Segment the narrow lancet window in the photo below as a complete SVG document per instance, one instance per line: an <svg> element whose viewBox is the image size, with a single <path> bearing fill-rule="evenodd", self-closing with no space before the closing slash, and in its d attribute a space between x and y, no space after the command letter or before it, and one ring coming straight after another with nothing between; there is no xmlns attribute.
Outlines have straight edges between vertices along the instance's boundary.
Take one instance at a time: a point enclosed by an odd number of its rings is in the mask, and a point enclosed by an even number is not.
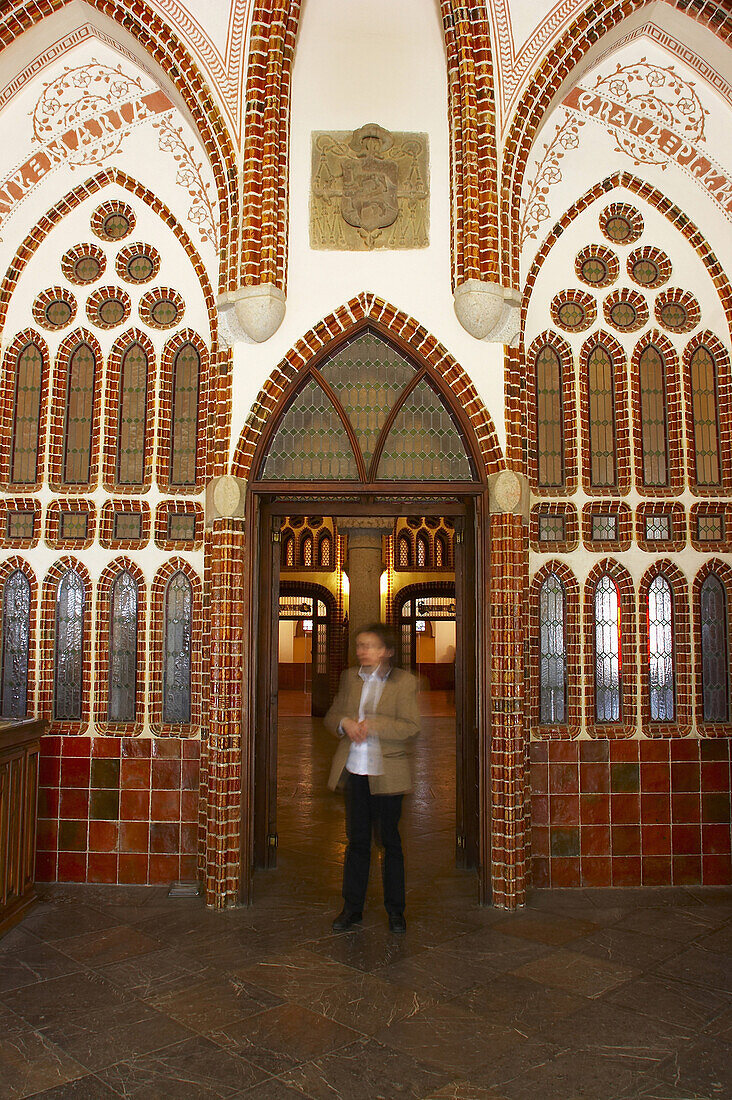
<svg viewBox="0 0 732 1100"><path fill-rule="evenodd" d="M538 486L548 488L563 488L565 478L564 463L563 431L562 370L559 354L550 344L544 344L537 353L535 362L536 414L536 433Z"/></svg>
<svg viewBox="0 0 732 1100"><path fill-rule="evenodd" d="M594 654L595 718L598 723L620 722L622 712L621 693L622 681L620 600L617 586L610 576L604 575L596 584L594 598Z"/></svg>
<svg viewBox="0 0 732 1100"><path fill-rule="evenodd" d="M647 601L648 645L648 673L650 716L652 721L673 721L675 716L673 596L669 582L660 574L654 578L649 587Z"/></svg>
<svg viewBox="0 0 732 1100"><path fill-rule="evenodd" d="M63 483L71 485L89 485L91 478L92 448L93 444L96 373L97 364L94 352L88 344L80 342L69 358L66 398L64 434Z"/></svg>
<svg viewBox="0 0 732 1100"><path fill-rule="evenodd" d="M141 344L134 342L126 349L122 358L121 370L117 440L116 473L117 484L121 486L143 485L145 473L145 453L146 441L148 357Z"/></svg>
<svg viewBox="0 0 732 1100"><path fill-rule="evenodd" d="M649 345L641 353L639 363L639 374L642 456L642 473L643 485L647 487L661 487L669 484L668 430L667 419L667 399L665 373L666 365L661 352L653 345Z"/></svg>
<svg viewBox="0 0 732 1100"><path fill-rule="evenodd" d="M710 573L702 583L700 594L701 662L703 712L703 721L713 723L726 723L729 719L729 662L727 608L727 597L725 586L714 573Z"/></svg>
<svg viewBox="0 0 732 1100"><path fill-rule="evenodd" d="M30 583L21 570L16 570L8 576L4 586L2 606L2 678L0 686L2 693L0 712L3 718L13 719L24 718L27 712L27 698L30 636Z"/></svg>
<svg viewBox="0 0 732 1100"><path fill-rule="evenodd" d="M34 484L38 478L40 443L40 421L43 378L43 354L39 346L30 341L18 354L16 362L12 446L10 469L10 480L12 484L25 485Z"/></svg>
<svg viewBox="0 0 732 1100"><path fill-rule="evenodd" d="M67 721L80 720L82 716L85 591L83 582L75 570L66 570L57 587L55 615L54 676L54 716L56 720Z"/></svg>
<svg viewBox="0 0 732 1100"><path fill-rule="evenodd" d="M200 355L193 344L186 343L176 353L173 371L172 418L170 462L170 488L180 488L196 486L196 471L200 369Z"/></svg>
<svg viewBox="0 0 732 1100"><path fill-rule="evenodd" d="M615 487L617 478L615 408L614 367L612 358L606 347L599 343L590 350L587 362L587 389L589 400L589 427L591 483L593 487Z"/></svg>
<svg viewBox="0 0 732 1100"><path fill-rule="evenodd" d="M561 724L566 721L566 678L567 667L565 625L565 597L564 588L557 575L552 572L541 585L539 597L540 655L540 724L545 725Z"/></svg>
<svg viewBox="0 0 732 1100"><path fill-rule="evenodd" d="M693 351L690 362L690 372L696 484L701 487L718 486L721 482L719 416L716 371L716 364L713 354L706 346L701 345Z"/></svg>
<svg viewBox="0 0 732 1100"><path fill-rule="evenodd" d="M164 608L163 704L163 721L168 724L189 723L191 718L191 643L192 621L192 590L190 582L183 572L179 570L169 580L166 590Z"/></svg>
<svg viewBox="0 0 732 1100"><path fill-rule="evenodd" d="M138 606L138 585L128 571L124 570L116 577L111 589L110 610L108 703L108 721L113 722L134 722L136 717L137 680Z"/></svg>

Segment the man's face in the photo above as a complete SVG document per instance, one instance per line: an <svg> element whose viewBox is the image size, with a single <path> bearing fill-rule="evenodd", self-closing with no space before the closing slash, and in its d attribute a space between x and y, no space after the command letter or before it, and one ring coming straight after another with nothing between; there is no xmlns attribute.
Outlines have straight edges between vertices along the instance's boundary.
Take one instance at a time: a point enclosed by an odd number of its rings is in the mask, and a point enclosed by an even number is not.
<svg viewBox="0 0 732 1100"><path fill-rule="evenodd" d="M356 655L359 665L365 669L374 669L387 660L393 652L386 647L378 635L369 632L365 632L358 635L356 641Z"/></svg>

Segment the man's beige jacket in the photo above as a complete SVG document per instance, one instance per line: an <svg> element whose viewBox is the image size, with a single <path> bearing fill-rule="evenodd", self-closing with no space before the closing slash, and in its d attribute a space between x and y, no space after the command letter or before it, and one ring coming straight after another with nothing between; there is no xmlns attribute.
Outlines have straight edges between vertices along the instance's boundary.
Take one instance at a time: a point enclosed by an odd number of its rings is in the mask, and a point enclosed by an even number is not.
<svg viewBox="0 0 732 1100"><path fill-rule="evenodd" d="M416 679L404 670L393 668L385 682L381 697L371 719L379 738L383 760L383 775L368 777L371 794L392 794L405 793L412 790L412 775L411 762L414 740L420 729ZM357 668L350 668L342 675L337 695L324 720L328 729L336 735L342 718L358 719L361 692L364 685ZM347 736L342 736L335 753L328 783L333 791L345 783L346 768L351 742Z"/></svg>

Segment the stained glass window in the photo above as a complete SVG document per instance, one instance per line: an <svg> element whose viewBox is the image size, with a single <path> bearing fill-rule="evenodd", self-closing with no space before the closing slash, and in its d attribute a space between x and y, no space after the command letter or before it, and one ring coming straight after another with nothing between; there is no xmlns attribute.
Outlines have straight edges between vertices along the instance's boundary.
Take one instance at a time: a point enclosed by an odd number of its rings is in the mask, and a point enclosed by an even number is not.
<svg viewBox="0 0 732 1100"><path fill-rule="evenodd" d="M452 416L430 384L423 377L409 395L396 417L385 443L377 474L377 478L392 480L396 479L437 480L471 480L473 476L465 446Z"/></svg>
<svg viewBox="0 0 732 1100"><path fill-rule="evenodd" d="M661 352L653 345L648 345L641 353L639 364L643 482L645 486L666 486L669 481L667 427L667 401L665 377L666 366Z"/></svg>
<svg viewBox="0 0 732 1100"><path fill-rule="evenodd" d="M540 723L544 725L560 724L566 721L566 674L565 597L564 587L556 574L552 573L542 583L539 595Z"/></svg>
<svg viewBox="0 0 732 1100"><path fill-rule="evenodd" d="M669 582L661 574L654 578L649 587L647 601L648 645L648 673L650 713L652 721L673 721L675 713L673 616L673 598Z"/></svg>
<svg viewBox="0 0 732 1100"><path fill-rule="evenodd" d="M54 717L58 720L80 720L82 715L84 626L85 592L83 581L75 571L70 569L63 574L57 587L55 616L54 677Z"/></svg>
<svg viewBox="0 0 732 1100"><path fill-rule="evenodd" d="M21 570L16 570L8 576L4 586L2 605L2 676L0 687L2 694L0 709L3 718L16 719L25 717L27 712L27 700L30 628L30 583Z"/></svg>
<svg viewBox="0 0 732 1100"><path fill-rule="evenodd" d="M587 383L589 399L589 423L591 484L596 487L610 487L616 485L616 448L614 366L611 356L606 347L599 343L590 350L587 363Z"/></svg>
<svg viewBox="0 0 732 1100"><path fill-rule="evenodd" d="M40 418L43 372L43 355L39 346L30 341L19 351L16 362L13 425L12 453L10 467L10 481L17 484L33 484L37 481L40 440Z"/></svg>
<svg viewBox="0 0 732 1100"><path fill-rule="evenodd" d="M427 539L424 534L418 534L416 541L416 563L419 568L423 568L427 566L429 556Z"/></svg>
<svg viewBox="0 0 732 1100"><path fill-rule="evenodd" d="M399 568L409 568L411 564L411 549L409 537L403 534L398 538L398 545L397 560Z"/></svg>
<svg viewBox="0 0 732 1100"><path fill-rule="evenodd" d="M358 473L355 459L344 427L335 409L323 390L314 380L310 379L296 397L281 420L268 454L262 475L264 479L290 480L357 479Z"/></svg>
<svg viewBox="0 0 732 1100"><path fill-rule="evenodd" d="M435 537L434 551L435 549L435 568L444 568L447 564L447 549L445 540L443 534L437 534Z"/></svg>
<svg viewBox="0 0 732 1100"><path fill-rule="evenodd" d="M594 648L595 718L598 723L618 722L621 717L621 657L620 640L621 636L619 591L616 584L610 576L604 575L597 582L594 595Z"/></svg>
<svg viewBox="0 0 732 1100"><path fill-rule="evenodd" d="M721 483L721 468L719 446L718 406L716 368L716 363L713 354L706 346L700 345L693 352L690 363L691 389L696 483L700 486L715 486Z"/></svg>
<svg viewBox="0 0 732 1100"><path fill-rule="evenodd" d="M414 373L412 365L389 344L374 332L366 331L336 352L321 368L322 375L335 391L353 427L367 464L373 453L376 442L388 414L403 389L411 379Z"/></svg>
<svg viewBox="0 0 732 1100"><path fill-rule="evenodd" d="M110 624L108 670L108 718L110 722L134 722L136 717L137 678L138 606L138 585L128 571L124 570L117 575L112 585L110 601Z"/></svg>
<svg viewBox="0 0 732 1100"><path fill-rule="evenodd" d="M282 547L282 560L284 565L288 567L294 566L295 562L295 542L293 533L289 533L284 536Z"/></svg>
<svg viewBox="0 0 732 1100"><path fill-rule="evenodd" d="M170 579L166 587L164 607L163 703L163 721L170 724L189 723L191 716L191 643L192 621L192 590L190 581L180 569Z"/></svg>
<svg viewBox="0 0 732 1100"><path fill-rule="evenodd" d="M540 541L555 542L560 542L565 541L565 517L562 515L557 515L549 513L539 513L538 520L538 537Z"/></svg>
<svg viewBox="0 0 732 1100"><path fill-rule="evenodd" d="M125 351L122 360L121 369L116 461L117 483L122 486L140 485L144 482L145 438L146 434L148 358L144 348L138 343L133 343Z"/></svg>
<svg viewBox="0 0 732 1100"><path fill-rule="evenodd" d="M536 405L536 429L538 484L542 487L562 487L564 482L562 370L559 354L551 345L545 344L537 351L535 363Z"/></svg>
<svg viewBox="0 0 732 1100"><path fill-rule="evenodd" d="M196 480L196 470L200 373L200 355L193 344L185 343L175 355L173 373L172 420L170 462L170 488L195 486Z"/></svg>
<svg viewBox="0 0 732 1100"><path fill-rule="evenodd" d="M301 563L303 566L310 567L313 565L313 538L309 533L303 536L301 543Z"/></svg>
<svg viewBox="0 0 732 1100"><path fill-rule="evenodd" d="M729 718L729 664L727 596L725 587L716 574L710 573L702 583L700 595L701 649L701 663L703 714L705 722L727 722Z"/></svg>
<svg viewBox="0 0 732 1100"><path fill-rule="evenodd" d="M329 532L323 532L320 537L319 548L319 563L321 567L330 568L332 555L332 540Z"/></svg>
<svg viewBox="0 0 732 1100"><path fill-rule="evenodd" d="M64 437L63 481L67 484L86 485L90 484L94 409L96 378L96 359L92 347L82 342L73 350L69 361L66 393Z"/></svg>

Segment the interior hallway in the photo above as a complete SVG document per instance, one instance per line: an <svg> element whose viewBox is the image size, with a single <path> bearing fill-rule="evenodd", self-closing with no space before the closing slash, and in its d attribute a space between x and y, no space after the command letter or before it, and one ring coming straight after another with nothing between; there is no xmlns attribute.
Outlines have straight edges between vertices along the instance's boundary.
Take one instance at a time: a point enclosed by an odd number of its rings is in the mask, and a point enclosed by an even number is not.
<svg viewBox="0 0 732 1100"><path fill-rule="evenodd" d="M454 869L454 765L451 718L436 713L426 719L417 762L417 788L405 815L408 935L394 938L387 930L376 865L363 927L351 933L332 935L329 924L340 907L343 802L324 788L333 743L318 721L299 716L281 719L279 868L256 874L254 906L215 914L197 900L170 900L162 888L43 886L41 904L0 943L0 1095L4 1097L142 1098L247 1097L251 1100L369 1100L408 1097L418 1100L631 1100L698 1100L732 1096L732 890L712 888L535 891L526 910L513 914L477 907L474 874Z"/></svg>

